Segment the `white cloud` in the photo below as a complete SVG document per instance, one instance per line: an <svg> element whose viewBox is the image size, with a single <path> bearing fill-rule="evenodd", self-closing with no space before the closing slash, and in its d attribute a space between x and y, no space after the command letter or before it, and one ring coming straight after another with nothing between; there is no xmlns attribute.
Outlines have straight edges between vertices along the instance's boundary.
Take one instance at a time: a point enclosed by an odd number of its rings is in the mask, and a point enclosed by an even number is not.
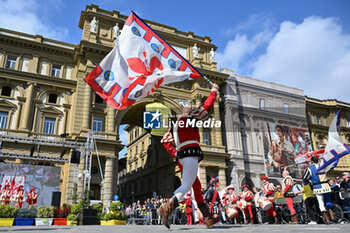
<svg viewBox="0 0 350 233"><path fill-rule="evenodd" d="M247 63L244 63L245 58L246 59L256 51L260 47L269 41L272 35L272 33L268 31L264 31L255 35L253 38L249 39L246 34L241 35L241 34L235 36L234 40L228 42L223 53L218 53L217 58L218 63L223 67L229 67L233 69L237 72L240 72L247 68L248 70Z"/></svg>
<svg viewBox="0 0 350 233"><path fill-rule="evenodd" d="M250 60L252 55L259 49L267 45L273 36L274 25L274 21L270 15L266 14L253 14L246 20L240 23L234 27L225 29L222 34L225 36L230 36L235 35L234 39L229 41L226 46L223 53L218 52L217 59L218 62L221 67L234 69L237 72L242 72L250 68L248 60ZM251 31L257 32L259 33L252 34Z"/></svg>
<svg viewBox="0 0 350 233"><path fill-rule="evenodd" d="M350 85L350 35L343 33L342 28L334 18L307 17L302 23L298 24L287 21L281 23L279 32L273 38L270 42L267 48L266 53L262 55L252 64L253 68L252 77L276 82L300 88L305 90L306 95L322 99L329 98L335 98L350 102L350 95L348 89Z"/></svg>
<svg viewBox="0 0 350 233"><path fill-rule="evenodd" d="M280 23L278 31L274 29L272 24L266 23L262 23L265 27L261 30L250 36L248 31L240 26L236 27L237 34L234 39L228 42L223 53L218 55L218 62L221 67L234 69L237 73L255 78L287 85L305 90L306 95L322 99L331 98L350 102L350 95L348 89L350 85L350 34L344 33L342 27L335 18L323 18L312 16L304 19L300 24L288 21ZM245 33L240 33L241 29Z"/></svg>
<svg viewBox="0 0 350 233"><path fill-rule="evenodd" d="M19 31L31 34L39 34L49 38L57 39L58 40L62 40L66 38L68 34L68 29L52 25L45 16L48 12L52 13L56 8L62 5L61 0L54 0L46 1L42 2L37 0L19 0L15 1L11 0L0 0L0 27L12 30Z"/></svg>

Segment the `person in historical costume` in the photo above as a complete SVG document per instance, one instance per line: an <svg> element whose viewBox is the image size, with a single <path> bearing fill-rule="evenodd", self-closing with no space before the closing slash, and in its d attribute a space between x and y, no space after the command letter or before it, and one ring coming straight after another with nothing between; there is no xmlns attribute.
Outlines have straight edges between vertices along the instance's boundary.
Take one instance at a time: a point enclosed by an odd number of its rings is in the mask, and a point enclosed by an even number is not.
<svg viewBox="0 0 350 233"><path fill-rule="evenodd" d="M11 200L11 196L12 192L10 188L10 184L6 184L4 188L1 192L1 199L0 197L2 205L9 205Z"/></svg>
<svg viewBox="0 0 350 233"><path fill-rule="evenodd" d="M209 187L206 193L205 194L205 201L209 206L210 213L215 217L218 217L220 214L220 209L221 201L219 193L217 190L218 184L219 186L219 180L217 176L216 178L212 178L209 183Z"/></svg>
<svg viewBox="0 0 350 233"><path fill-rule="evenodd" d="M327 212L328 208L332 221L336 220L335 219L335 214L333 210L333 206L330 198L331 188L326 178L326 174L317 174L317 171L319 166L318 161L319 161L318 157L315 156L311 158L311 165L305 172L303 176L303 181L306 183L311 182L314 194L316 197L320 211L321 211L326 224L330 224L329 219Z"/></svg>
<svg viewBox="0 0 350 233"><path fill-rule="evenodd" d="M170 154L176 154L176 157L179 161L182 167L182 176L183 178L181 186L175 191L173 196L165 205L160 207L159 209L164 225L168 228L170 228L168 221L168 217L173 210L178 206L178 203L194 184L195 181L196 183L194 187L194 195L199 208L203 215L205 223L208 228L214 224L220 219L215 219L210 216L207 205L200 199L201 191L201 185L199 181L196 181L198 169L198 164L203 158L203 153L199 145L200 141L199 129L188 124L188 121L197 120L202 120L206 119L215 101L217 95L218 87L215 83L212 87L212 91L204 103L196 109L192 109L187 106L183 107L182 114L178 119L176 123L168 133L173 135L173 141L167 145L172 145L173 147Z"/></svg>
<svg viewBox="0 0 350 233"><path fill-rule="evenodd" d="M253 204L254 194L249 190L248 185L243 185L242 188L243 190L240 195L241 200L244 200L246 203L245 209L244 207L243 210L246 220L246 224L248 224L248 217L249 215L250 223L253 224L254 224L252 208ZM248 212L249 210L249 214L248 216Z"/></svg>
<svg viewBox="0 0 350 233"><path fill-rule="evenodd" d="M193 219L192 214L193 210L192 207L193 207L192 203L192 199L189 193L187 193L184 198L185 209L185 213L187 217L187 221L186 225L192 225L193 223Z"/></svg>
<svg viewBox="0 0 350 233"><path fill-rule="evenodd" d="M293 206L293 198L295 195L293 191L293 179L289 174L289 172L285 170L282 173L283 178L282 185L283 194L287 203L289 209L291 213L291 223L294 224L298 224L298 221L296 212Z"/></svg>
<svg viewBox="0 0 350 233"><path fill-rule="evenodd" d="M226 191L224 195L223 196L223 205L227 207L228 205L232 205L233 207L237 212L238 214L233 218L236 218L236 222L237 224L241 223L240 221L240 217L238 209L238 205L237 204L238 200L239 200L237 195L234 191L234 187L232 186L228 186L225 191Z"/></svg>
<svg viewBox="0 0 350 233"><path fill-rule="evenodd" d="M263 183L263 187L262 185L261 191L263 194L267 199L269 201L272 203L272 207L269 209L265 211L269 219L270 218L274 217L274 223L277 224L278 224L278 220L277 215L274 209L274 195L275 188L273 184L273 183L268 182L269 178L265 176L261 176L261 179ZM270 220L269 221L270 223Z"/></svg>
<svg viewBox="0 0 350 233"><path fill-rule="evenodd" d="M17 189L17 193L16 193L14 201L16 205L17 208L21 209L24 201L25 201L25 192L23 188L23 185L19 185Z"/></svg>
<svg viewBox="0 0 350 233"><path fill-rule="evenodd" d="M38 193L35 193L35 188L33 188L29 191L27 199L27 202L29 206L28 208L35 207L36 203L37 203Z"/></svg>

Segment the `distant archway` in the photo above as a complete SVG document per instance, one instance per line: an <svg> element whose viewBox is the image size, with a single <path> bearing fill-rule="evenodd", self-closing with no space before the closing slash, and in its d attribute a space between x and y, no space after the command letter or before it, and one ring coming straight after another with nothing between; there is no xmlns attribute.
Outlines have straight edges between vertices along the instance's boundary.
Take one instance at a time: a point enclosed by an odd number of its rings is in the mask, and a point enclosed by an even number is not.
<svg viewBox="0 0 350 233"><path fill-rule="evenodd" d="M256 186L254 184L254 183L249 177L245 176L242 181L241 184L241 188L242 186L247 184L250 190L251 189Z"/></svg>

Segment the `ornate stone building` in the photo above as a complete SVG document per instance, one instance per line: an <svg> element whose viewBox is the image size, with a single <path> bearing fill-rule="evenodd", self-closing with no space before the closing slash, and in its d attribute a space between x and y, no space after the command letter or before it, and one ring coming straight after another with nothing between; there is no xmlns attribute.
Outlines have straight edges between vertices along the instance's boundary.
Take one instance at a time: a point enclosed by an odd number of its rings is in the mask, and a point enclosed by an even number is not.
<svg viewBox="0 0 350 233"><path fill-rule="evenodd" d="M261 187L260 176L266 174L264 163L269 150L269 146L264 136L267 134L265 127L266 123L271 123L293 127L307 130L307 123L305 113L305 100L303 90L236 74L233 70L223 69L223 72L230 75L222 89L225 95L221 104L222 121L224 122L223 130L223 134L230 158L227 162L227 182L234 185L237 190L244 184L251 186ZM276 179L272 182L278 183L280 179Z"/></svg>
<svg viewBox="0 0 350 233"><path fill-rule="evenodd" d="M31 35L5 29L0 29L0 80L1 92L0 101L1 135L14 135L31 138L41 137L64 141L60 138L60 134L67 134L65 141L86 143L89 130L97 133L97 148L101 158L102 168L105 179L107 198L104 195L95 152L93 154L92 164L91 189L93 199L101 199L106 204L117 192L117 185L116 178L118 170L117 166L118 152L124 147L119 140L119 125L124 124L130 125L130 130L142 126L142 114L147 104L155 102L161 103L169 107L174 114L180 113L181 107L174 99L188 99L197 105L209 94L210 90L208 83L203 79L193 82L186 82L169 85L160 89L152 95L136 103L126 110L116 111L105 104L83 80L107 54L114 47L114 34L113 27L118 23L121 29L128 16L122 15L117 11L109 11L101 9L96 5L88 5L85 10L81 12L79 27L82 31L82 38L79 44L70 44L45 38L39 35ZM203 73L210 79L220 85L225 81L228 75L218 72L213 56L209 52L216 48L209 37L202 37L190 32L183 32L173 27L146 20L149 25ZM207 176L212 174L220 176L224 187L227 154L224 147L220 130L214 129L207 132L200 132L206 137L201 142L205 157L200 166L201 180L206 187ZM62 193L61 203L70 203L69 197L72 193L75 179L74 165L62 161L50 161L43 164L62 167L60 189ZM11 152L22 153L31 151L31 145L27 143L4 142L1 149L3 153ZM57 146L41 146L35 153L48 156L59 156L62 148ZM175 177L174 161L164 161L174 168L159 170L159 180L163 177ZM131 154L128 150L127 164L132 164L134 170L136 161L140 167L143 158L131 160ZM220 97L215 103L212 116L220 120L219 106ZM168 180L152 181L153 187L166 187ZM161 145L152 142L151 153L156 154ZM149 141L145 140L144 151L140 148L137 157L144 156ZM28 163L23 159L16 159L6 158L5 162ZM84 158L78 168L80 174L84 174ZM130 197L132 190L141 189L141 186L127 189L126 195ZM78 193L83 193L83 187L82 182L78 181ZM198 48L198 53L194 57L192 48L195 43ZM154 163L161 167L163 162L159 161L152 157ZM167 195L171 190L154 190ZM91 21L95 18L97 24L91 29ZM65 154L65 158L69 157L71 153L69 149ZM131 150L133 142L129 142Z"/></svg>
<svg viewBox="0 0 350 233"><path fill-rule="evenodd" d="M323 148L326 146L328 138L328 130L330 125L338 110L341 109L340 135L343 141L349 146L350 144L350 104L345 102L339 101L335 99L320 100L315 98L307 97L306 95L306 106L308 126L309 130L310 130L312 143L315 150L318 149ZM347 155L341 158L336 168L328 172L327 176L334 178L335 175L339 175L344 171L350 171L350 156Z"/></svg>

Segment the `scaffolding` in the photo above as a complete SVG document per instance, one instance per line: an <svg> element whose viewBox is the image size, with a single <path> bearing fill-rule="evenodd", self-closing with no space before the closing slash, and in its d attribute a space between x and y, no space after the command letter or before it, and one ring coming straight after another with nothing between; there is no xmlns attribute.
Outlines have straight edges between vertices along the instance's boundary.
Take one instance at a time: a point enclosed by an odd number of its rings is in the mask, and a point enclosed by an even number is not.
<svg viewBox="0 0 350 233"><path fill-rule="evenodd" d="M33 137L19 136L9 134L9 132L5 131L0 131L0 145L2 145L2 142L23 143L27 144L36 145L40 147L41 145L75 149L81 153L80 160L84 159L83 182L83 191L90 190L91 172L93 151L96 150L96 153L105 195L105 198L107 198L105 185L99 155L97 148L95 137L99 137L93 132L88 132L87 140L85 143L72 141L68 141L64 139L59 140L55 137L49 136L39 136L37 135ZM49 156L37 154L2 152L0 149L0 158L21 159L25 159L29 160L38 161L63 162L63 163L70 162L70 157L56 156ZM74 169L73 182L77 182L78 175L79 171L77 168L77 164L74 164ZM108 208L109 206L109 202L107 202Z"/></svg>

